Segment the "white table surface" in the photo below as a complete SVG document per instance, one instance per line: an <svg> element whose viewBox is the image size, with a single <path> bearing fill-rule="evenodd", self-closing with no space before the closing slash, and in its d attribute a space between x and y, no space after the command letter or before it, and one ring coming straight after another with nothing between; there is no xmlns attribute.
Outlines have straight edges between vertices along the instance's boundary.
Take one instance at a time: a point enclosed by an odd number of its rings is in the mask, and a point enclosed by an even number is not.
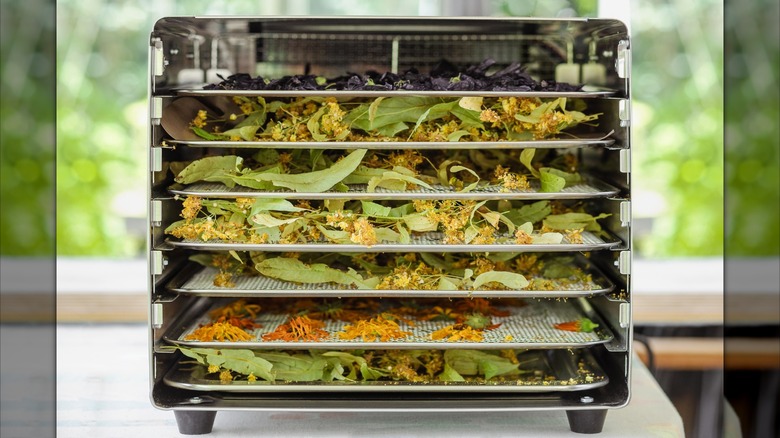
<svg viewBox="0 0 780 438"><path fill-rule="evenodd" d="M173 412L154 409L149 400L147 349L147 328L143 325L59 325L57 332L57 437L117 438L130 437L179 437ZM404 413L317 413L222 411L217 414L213 432L209 437L436 437L557 437L584 436L570 432L565 413L561 411L463 414L459 413L412 414ZM642 363L635 358L631 402L626 408L609 410L601 437L684 437L681 417ZM24 336L5 338L23 342ZM3 335L14 335L6 331Z"/></svg>

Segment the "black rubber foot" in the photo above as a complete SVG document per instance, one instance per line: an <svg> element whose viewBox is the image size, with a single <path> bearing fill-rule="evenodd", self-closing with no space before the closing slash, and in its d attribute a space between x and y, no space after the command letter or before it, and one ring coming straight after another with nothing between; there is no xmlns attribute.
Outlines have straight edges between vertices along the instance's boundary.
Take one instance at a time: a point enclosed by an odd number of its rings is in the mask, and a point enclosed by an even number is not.
<svg viewBox="0 0 780 438"><path fill-rule="evenodd" d="M182 435L199 435L211 433L213 428L215 418L217 411L196 411L176 410L174 413L179 431Z"/></svg>
<svg viewBox="0 0 780 438"><path fill-rule="evenodd" d="M602 431L607 412L607 409L599 409L595 410L567 410L566 412L571 431L576 433L591 434L599 433Z"/></svg>

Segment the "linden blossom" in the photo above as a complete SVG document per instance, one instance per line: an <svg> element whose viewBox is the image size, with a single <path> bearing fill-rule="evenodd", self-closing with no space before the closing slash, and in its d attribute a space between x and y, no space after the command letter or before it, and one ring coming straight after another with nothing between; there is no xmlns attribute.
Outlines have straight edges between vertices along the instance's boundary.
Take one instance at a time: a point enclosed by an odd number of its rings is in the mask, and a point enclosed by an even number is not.
<svg viewBox="0 0 780 438"><path fill-rule="evenodd" d="M308 208L299 207L284 199L240 198L236 200L187 198L183 202L182 220L171 223L164 232L182 239L239 243L273 243L296 244L325 240L333 243L371 246L381 242L410 243L412 233L443 232L445 244L498 244L505 243L528 244L554 244L562 242L564 233L578 239L580 231L602 232L597 220L610 216L604 212L595 216L581 211L574 211L558 201L538 201L533 203L459 200L416 201L412 202L386 201L382 204L370 201L314 202L307 203ZM553 207L562 213L552 215Z"/></svg>
<svg viewBox="0 0 780 438"><path fill-rule="evenodd" d="M281 153L274 150L262 150L247 158L233 155L207 157L188 163L174 163L171 168L175 170L175 181L182 184L190 184L200 181L217 182L231 188L237 185L262 190L288 189L296 192L319 193L331 190L345 191L352 185L365 185L368 192L374 192L378 188L396 191L412 189L418 186L430 189L435 185L461 192L498 187L501 192L520 191L532 191L529 179L538 180L541 193L558 192L562 189L583 182L577 171L578 161L575 154L531 149L504 151L482 151L476 150L448 153L442 150L386 152L358 149L344 156L320 150L297 150Z"/></svg>
<svg viewBox="0 0 780 438"><path fill-rule="evenodd" d="M261 274L269 278L300 284L339 284L360 289L399 290L470 290L474 289L543 290L566 290L575 287L586 290L599 289L590 275L571 263L573 258L554 254L509 254L475 255L445 254L441 256L430 254L408 254L403 256L368 254L350 256L335 254L322 255L312 254L284 254L277 256L253 252L247 253L234 253L233 257L222 254L197 254L190 259L205 266L212 266L221 269L213 283L219 287L232 287L221 283L224 276ZM330 311L339 312L345 311L340 307Z"/></svg>
<svg viewBox="0 0 780 438"><path fill-rule="evenodd" d="M360 98L342 102L333 97L304 97L267 101L262 97L235 96L232 101L241 108L241 114L231 114L225 119L214 117L199 111L189 126L195 134L208 141L346 141L350 142L379 141L451 142L466 141L503 141L536 140L553 137L574 126L595 121L601 114L584 114L584 100L575 100L569 105L575 109L567 109L567 98L545 99L534 97L505 97L491 98L473 97L451 98L427 97L380 97L373 99Z"/></svg>
<svg viewBox="0 0 780 438"><path fill-rule="evenodd" d="M447 350L376 350L354 351L290 351L194 348L178 346L170 348L180 351L190 359L194 360L202 368L192 372L202 374L225 383L236 381L254 382L259 380L268 381L306 382L351 381L447 382L489 381L497 383L505 382L513 385L574 384L599 380L581 361L578 365L577 377L562 381L548 369L538 367L547 362L539 357L544 352L524 350L471 350L467 349Z"/></svg>

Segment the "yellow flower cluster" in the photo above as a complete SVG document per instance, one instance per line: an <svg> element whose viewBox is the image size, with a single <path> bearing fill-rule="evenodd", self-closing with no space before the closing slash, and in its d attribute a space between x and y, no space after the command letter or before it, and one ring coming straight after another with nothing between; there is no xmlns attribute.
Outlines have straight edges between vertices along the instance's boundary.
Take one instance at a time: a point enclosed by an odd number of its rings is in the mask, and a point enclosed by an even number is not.
<svg viewBox="0 0 780 438"><path fill-rule="evenodd" d="M181 213L181 217L188 219L194 219L201 210L202 206L202 201L200 197L192 196L188 196L183 202L183 209Z"/></svg>
<svg viewBox="0 0 780 438"><path fill-rule="evenodd" d="M343 331L338 334L340 339L349 340L360 338L365 342L374 342L378 341L385 342L395 339L399 339L410 335L411 332L401 330L399 324L385 315L379 315L369 320L361 320L344 327Z"/></svg>
<svg viewBox="0 0 780 438"><path fill-rule="evenodd" d="M400 153L394 153L385 159L386 164L391 167L404 167L412 171L416 171L417 166L423 163L426 159L416 150L407 149Z"/></svg>
<svg viewBox="0 0 780 438"><path fill-rule="evenodd" d="M361 217L353 222L353 230L350 236L350 240L354 243L371 246L377 243L377 237L374 228L366 218Z"/></svg>
<svg viewBox="0 0 780 438"><path fill-rule="evenodd" d="M191 124L196 127L201 128L205 127L207 123L206 121L207 119L207 112L204 110L199 110L196 117L192 120Z"/></svg>
<svg viewBox="0 0 780 438"><path fill-rule="evenodd" d="M416 201L413 205L418 212L424 212L427 219L443 228L445 244L459 244L465 242L465 227L469 224L472 212L476 206L476 201L464 201L442 200L440 201Z"/></svg>
<svg viewBox="0 0 780 438"><path fill-rule="evenodd" d="M525 175L520 175L514 172L510 172L508 168L505 168L500 165L498 165L495 170L494 175L501 186L501 192L508 192L512 190L530 190L530 185Z"/></svg>
<svg viewBox="0 0 780 438"><path fill-rule="evenodd" d="M483 340L483 331L475 329L465 324L453 324L433 332L430 336L432 340L440 340L445 339L449 342L461 341L480 342Z"/></svg>
<svg viewBox="0 0 780 438"><path fill-rule="evenodd" d="M393 290L432 290L438 288L438 278L441 274L440 270L431 267L424 263L420 262L415 268L407 264L399 265L393 268L391 272L384 276L376 289Z"/></svg>
<svg viewBox="0 0 780 438"><path fill-rule="evenodd" d="M226 341L235 342L252 340L252 336L244 330L227 322L214 322L198 328L184 338L186 340L196 340L204 342L215 341Z"/></svg>
<svg viewBox="0 0 780 438"><path fill-rule="evenodd" d="M524 230L518 229L515 234L515 240L517 244L532 244L533 240L532 236L525 232Z"/></svg>
<svg viewBox="0 0 780 438"><path fill-rule="evenodd" d="M349 127L345 124L342 121L346 114L346 113L340 106L334 97L330 97L325 100L325 105L326 111L320 119L320 129L322 133L334 138L340 138L350 131Z"/></svg>

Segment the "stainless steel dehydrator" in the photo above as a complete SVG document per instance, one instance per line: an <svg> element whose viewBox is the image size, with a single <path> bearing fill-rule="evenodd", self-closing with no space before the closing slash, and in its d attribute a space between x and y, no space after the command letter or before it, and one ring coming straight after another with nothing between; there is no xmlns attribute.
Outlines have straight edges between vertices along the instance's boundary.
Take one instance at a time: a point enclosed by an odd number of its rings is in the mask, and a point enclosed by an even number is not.
<svg viewBox="0 0 780 438"><path fill-rule="evenodd" d="M564 410L574 432L599 433L608 410L628 404L631 368L630 42L626 25L613 19L314 17L168 17L155 23L149 47L149 234L150 380L152 404L174 411L182 434L209 433L218 410L295 411L404 411L455 412ZM394 326L402 335L393 337L373 328L357 337L343 335L361 319L326 318L311 327L320 336L272 335L299 318L328 314L361 314ZM566 117L593 115L593 119L549 135L540 135L539 112L524 117L515 106L525 102ZM352 162L356 152L373 180L353 176L327 182L336 168ZM222 322L242 319L239 336L214 336L218 312ZM428 177L402 175L412 159L433 168ZM324 270L347 280L303 280L316 266ZM367 131L383 117L401 117L378 134ZM388 111L392 102L419 102L429 106ZM266 170L259 182L245 183L254 165ZM497 80L509 72L534 80L527 83ZM549 163L576 165L576 172L552 171ZM273 179L284 173L310 172L308 178ZM217 175L192 163L220 163ZM481 263L498 270L478 281ZM437 281L436 287L408 286L409 277L415 282ZM477 175L464 162L495 171ZM281 274L280 259L299 271ZM444 81L423 76L432 71L444 72ZM575 220L556 229L554 220ZM551 173L561 185L550 189ZM585 318L596 328L581 328ZM470 365L455 365L466 356Z"/></svg>

